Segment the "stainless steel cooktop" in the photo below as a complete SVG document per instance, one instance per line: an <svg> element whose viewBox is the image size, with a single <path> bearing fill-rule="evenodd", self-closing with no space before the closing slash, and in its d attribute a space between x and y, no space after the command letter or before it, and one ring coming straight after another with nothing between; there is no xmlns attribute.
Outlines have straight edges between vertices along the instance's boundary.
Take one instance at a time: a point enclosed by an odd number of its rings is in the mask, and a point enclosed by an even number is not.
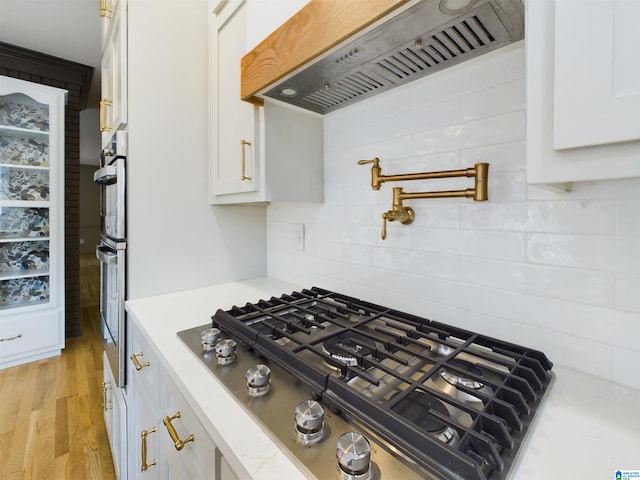
<svg viewBox="0 0 640 480"><path fill-rule="evenodd" d="M359 480L401 478L488 480L507 478L530 424L553 378L552 365L543 353L315 287L215 313L212 323L178 333L179 337L270 436L308 475L321 479Z"/></svg>

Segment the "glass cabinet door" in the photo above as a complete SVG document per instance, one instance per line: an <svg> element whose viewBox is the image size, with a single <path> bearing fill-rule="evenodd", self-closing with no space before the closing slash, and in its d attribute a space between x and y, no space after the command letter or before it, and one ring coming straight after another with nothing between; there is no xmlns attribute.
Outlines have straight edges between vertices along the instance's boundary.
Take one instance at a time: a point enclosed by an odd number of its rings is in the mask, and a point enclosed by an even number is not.
<svg viewBox="0 0 640 480"><path fill-rule="evenodd" d="M49 106L38 102L24 94L15 94L0 96L0 310L43 304L50 302L50 270L51 266L50 243L51 236L50 221L51 206L50 197L51 176L50 159L50 131Z"/></svg>

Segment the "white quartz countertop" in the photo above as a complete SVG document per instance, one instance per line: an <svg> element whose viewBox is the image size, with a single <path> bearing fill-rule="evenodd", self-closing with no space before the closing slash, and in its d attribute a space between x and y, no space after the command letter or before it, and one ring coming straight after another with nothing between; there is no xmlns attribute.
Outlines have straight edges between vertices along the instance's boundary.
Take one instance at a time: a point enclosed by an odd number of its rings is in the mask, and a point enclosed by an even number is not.
<svg viewBox="0 0 640 480"><path fill-rule="evenodd" d="M223 309L298 290L300 286L266 277L128 301L126 306L129 317L152 343L163 361L165 368L179 387L239 478L291 480L307 477L234 400L210 373L177 337L179 331L209 323L217 309ZM564 478L604 480L616 480L615 471L640 470L640 391L556 365L553 370L556 378L527 438L510 478L517 480L557 479Z"/></svg>

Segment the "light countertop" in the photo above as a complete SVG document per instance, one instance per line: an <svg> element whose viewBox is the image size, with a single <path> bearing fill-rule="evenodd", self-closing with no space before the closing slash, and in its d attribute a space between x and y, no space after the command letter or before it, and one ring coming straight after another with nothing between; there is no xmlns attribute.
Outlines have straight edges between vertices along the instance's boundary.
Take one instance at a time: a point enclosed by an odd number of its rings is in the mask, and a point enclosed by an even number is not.
<svg viewBox="0 0 640 480"><path fill-rule="evenodd" d="M211 317L217 310L299 290L300 286L265 277L128 301L126 306L129 318L154 346L167 371L177 385L239 478L291 480L307 477L252 419L176 336L178 331L210 323ZM640 391L557 365L553 369L556 379L536 418L510 477L515 480L529 480L569 478L603 480L615 480L616 470L640 470Z"/></svg>

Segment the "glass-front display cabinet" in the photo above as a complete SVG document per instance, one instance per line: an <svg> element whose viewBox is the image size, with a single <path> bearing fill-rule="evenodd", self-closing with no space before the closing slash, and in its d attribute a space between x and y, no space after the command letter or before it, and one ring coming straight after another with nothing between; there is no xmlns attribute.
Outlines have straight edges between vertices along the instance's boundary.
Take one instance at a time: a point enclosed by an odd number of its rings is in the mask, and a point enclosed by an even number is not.
<svg viewBox="0 0 640 480"><path fill-rule="evenodd" d="M64 345L64 108L67 91L0 75L0 368L59 354Z"/></svg>

